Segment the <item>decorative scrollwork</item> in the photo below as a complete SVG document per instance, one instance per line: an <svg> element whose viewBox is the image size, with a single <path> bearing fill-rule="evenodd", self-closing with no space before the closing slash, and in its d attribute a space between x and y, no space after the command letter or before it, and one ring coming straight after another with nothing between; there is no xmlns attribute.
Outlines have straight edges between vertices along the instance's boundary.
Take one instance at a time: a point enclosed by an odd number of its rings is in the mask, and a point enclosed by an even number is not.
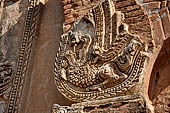
<svg viewBox="0 0 170 113"><path fill-rule="evenodd" d="M12 85L9 96L8 105L6 111L6 112L11 113L15 112L17 113L19 108L18 106L19 106L22 92L25 80L27 70L29 61L30 61L30 54L31 56L34 41L37 35L36 35L38 23L39 13L40 9L39 2L38 0L29 0L28 5L27 15L24 28L22 39L22 43L21 45L20 52L17 64L17 69L15 74L13 78Z"/></svg>
<svg viewBox="0 0 170 113"><path fill-rule="evenodd" d="M85 15L73 25L69 32L61 36L60 47L56 57L55 66L55 71L54 69L56 84L60 92L68 98L77 101L83 101L101 99L111 97L119 94L131 88L142 73L142 72L146 57L146 56L141 53L145 51L145 47L141 39L138 35L131 34L128 30L128 25L124 21L124 14L119 11L116 11L114 5L110 0L106 0L97 6L92 9Z"/></svg>
<svg viewBox="0 0 170 113"><path fill-rule="evenodd" d="M6 62L5 63L1 63L0 66L0 95L3 95L6 91L11 85L12 81L12 65L10 63Z"/></svg>

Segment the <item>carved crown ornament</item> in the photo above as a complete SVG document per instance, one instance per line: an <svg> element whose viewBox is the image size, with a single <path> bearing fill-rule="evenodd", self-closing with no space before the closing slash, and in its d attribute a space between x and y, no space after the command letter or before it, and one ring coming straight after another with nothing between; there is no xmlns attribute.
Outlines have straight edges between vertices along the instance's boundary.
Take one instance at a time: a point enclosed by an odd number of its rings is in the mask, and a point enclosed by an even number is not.
<svg viewBox="0 0 170 113"><path fill-rule="evenodd" d="M146 60L148 57L143 53L147 53L146 46L142 40L146 36L138 35L138 33L131 24L128 24L128 18L126 14L122 11L116 8L115 3L110 0L105 0L98 5L89 10L87 13L74 23L69 31L61 36L59 47L55 61L55 65L54 69L55 79L56 85L59 91L66 97L71 100L80 102L85 101L89 101L105 99L113 97L124 93L131 89L139 80L140 76L142 76L146 64ZM145 19L142 20L145 21Z"/></svg>

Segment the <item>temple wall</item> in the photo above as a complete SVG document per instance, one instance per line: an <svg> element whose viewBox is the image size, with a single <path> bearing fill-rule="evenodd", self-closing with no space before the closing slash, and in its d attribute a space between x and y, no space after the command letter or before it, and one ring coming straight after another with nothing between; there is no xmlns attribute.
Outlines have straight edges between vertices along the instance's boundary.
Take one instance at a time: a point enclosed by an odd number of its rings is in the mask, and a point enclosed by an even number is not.
<svg viewBox="0 0 170 113"><path fill-rule="evenodd" d="M50 113L51 111L52 104L56 103L56 102L62 105L70 105L71 103L69 100L64 97L58 92L54 83L53 72L54 61L56 54L56 49L58 46L60 35L62 34L63 30L62 24L64 19L63 16L63 10L60 1L52 0L48 0L44 6L42 6L43 10L43 12L39 28L39 35L35 41L36 41L33 53L33 57L30 63L32 63L32 65L28 67L33 69L30 70L32 71L28 70L28 75L26 79L26 81L30 81L28 82L24 89L26 92L23 96L23 103L25 103L25 106L21 106L21 108L20 113Z"/></svg>
<svg viewBox="0 0 170 113"><path fill-rule="evenodd" d="M29 62L27 67L25 79L23 81L21 85L24 88L21 88L19 104L15 109L19 111L19 113L51 113L52 105L57 104L67 106L69 106L75 102L73 102L67 99L57 90L54 79L54 62L56 55L61 35L69 30L72 24L83 15L91 8L101 1L96 0L92 1L92 0L75 1L69 0L45 0L40 5L40 16L38 20L36 37L33 42L32 49ZM163 1L143 0L143 2L147 4L144 8L149 9L145 12L151 11L153 21L153 25L155 29L155 36L160 36L161 38L154 37L154 46L158 48L159 52L156 60L155 61L151 75L152 76L145 80L148 80L146 87L149 85L148 91L149 99L153 102L153 106L155 106L155 113L165 113L170 111L170 86L169 88L170 82L169 76L170 74L170 39L170 27L168 27L170 20L169 13L170 7L170 1L165 0ZM20 53L20 48L22 44L22 39L27 12L28 3L27 0L17 1L13 1L7 0L3 5L1 1L0 14L0 22L1 26L0 33L0 66L3 70L6 65L8 66L8 69L12 69L12 75L10 72L9 75L13 77L17 72L17 64ZM0 113L6 110L8 105L10 92L10 88L4 92L5 94L0 93ZM158 16L155 12L162 10ZM155 21L157 17L162 17L156 21ZM12 82L7 85L11 86ZM137 0L139 4L141 0ZM169 14L165 16L164 13ZM163 34L159 33L163 31ZM8 113L14 113L12 111ZM150 46L153 47L152 43ZM123 3L118 5L123 5Z"/></svg>

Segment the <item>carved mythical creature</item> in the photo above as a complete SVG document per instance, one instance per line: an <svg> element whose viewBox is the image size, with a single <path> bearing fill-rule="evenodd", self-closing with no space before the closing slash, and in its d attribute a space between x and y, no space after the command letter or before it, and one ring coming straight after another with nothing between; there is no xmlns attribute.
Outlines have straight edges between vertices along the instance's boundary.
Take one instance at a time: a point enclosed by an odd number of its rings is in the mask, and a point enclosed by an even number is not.
<svg viewBox="0 0 170 113"><path fill-rule="evenodd" d="M87 91L92 90L101 90L101 86L102 87L106 84L111 82L115 82L122 78L124 78L124 79L128 77L127 72L126 72L131 65L132 55L133 57L132 52L137 50L141 45L135 40L133 40L138 38L128 33L127 29L125 29L125 25L121 24L123 25L118 26L123 28L119 30L118 34L115 38L115 40L113 44L105 50L100 47L98 43L94 41L91 36L80 31L72 32L73 31L67 32L69 33L64 36L68 37L67 43L67 48L69 48L66 52L64 58L63 63L62 61L61 77L78 87L86 88ZM95 44L92 47L92 43L97 43ZM91 50L94 52L89 52L89 50Z"/></svg>
<svg viewBox="0 0 170 113"><path fill-rule="evenodd" d="M134 40L129 41L131 42L126 42L126 44L129 43L126 48L123 49L125 50L118 50L121 52L118 52L117 56L114 56L117 58L111 58L107 57L101 58L105 55L98 54L97 55L93 46L94 53L91 53L91 56L94 56L94 58L89 60L88 57L90 53L88 53L92 40L91 36L78 32L77 31L74 35L71 31L68 34L69 41L68 39L69 47L70 47L74 48L71 50L66 51L66 53L62 64L61 75L64 79L79 87L87 88L85 89L88 90L97 90L95 89L101 90L101 87L106 84L110 82L115 82L123 77L124 79L128 77L127 72L126 72L131 65L133 53L135 51L140 47L140 43ZM110 54L114 55L114 49L110 49ZM79 51L80 52L76 54L77 47ZM132 39L131 37L134 37L129 35L129 38ZM79 48L78 46L82 45ZM95 61L95 65L94 63L93 61ZM98 62L100 63L102 64L98 64ZM118 42L121 43L121 42L122 41Z"/></svg>
<svg viewBox="0 0 170 113"><path fill-rule="evenodd" d="M88 95L92 96L96 94L105 95L104 92L106 92L106 94L112 90L112 92L116 91L121 89L126 90L130 80L136 77L141 73L141 69L143 65L145 57L141 53L141 51L144 51L144 46L141 41L139 36L133 35L129 33L127 24L123 23L124 19L124 14L119 11L115 11L114 5L110 0L106 0L91 10L79 20L75 22L69 32L61 36L60 48L58 54L56 58L55 69L56 78L57 82L57 86L61 92L65 95L71 96L74 95L81 98L78 100L90 98Z"/></svg>

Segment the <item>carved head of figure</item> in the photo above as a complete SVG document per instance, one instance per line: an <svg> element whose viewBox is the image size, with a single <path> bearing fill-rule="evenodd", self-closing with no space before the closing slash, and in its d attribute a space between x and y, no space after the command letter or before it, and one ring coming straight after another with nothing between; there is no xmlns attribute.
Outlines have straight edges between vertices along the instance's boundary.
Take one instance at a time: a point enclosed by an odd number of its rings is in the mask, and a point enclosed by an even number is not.
<svg viewBox="0 0 170 113"><path fill-rule="evenodd" d="M67 34L68 34L69 38L69 41L70 39L72 43L79 43L80 41L81 36L86 35L90 35L88 36L94 37L95 35L94 27L91 21L87 18L83 18L79 20L74 23L72 27Z"/></svg>
<svg viewBox="0 0 170 113"><path fill-rule="evenodd" d="M79 43L81 38L81 33L79 32L74 32L70 31L69 33L68 31L69 41L70 45L74 45Z"/></svg>
<svg viewBox="0 0 170 113"><path fill-rule="evenodd" d="M120 78L119 77L118 75L114 73L113 67L110 66L110 64L105 64L107 65L103 65L100 69L99 72L99 76L104 80L111 78L116 79L116 80Z"/></svg>

